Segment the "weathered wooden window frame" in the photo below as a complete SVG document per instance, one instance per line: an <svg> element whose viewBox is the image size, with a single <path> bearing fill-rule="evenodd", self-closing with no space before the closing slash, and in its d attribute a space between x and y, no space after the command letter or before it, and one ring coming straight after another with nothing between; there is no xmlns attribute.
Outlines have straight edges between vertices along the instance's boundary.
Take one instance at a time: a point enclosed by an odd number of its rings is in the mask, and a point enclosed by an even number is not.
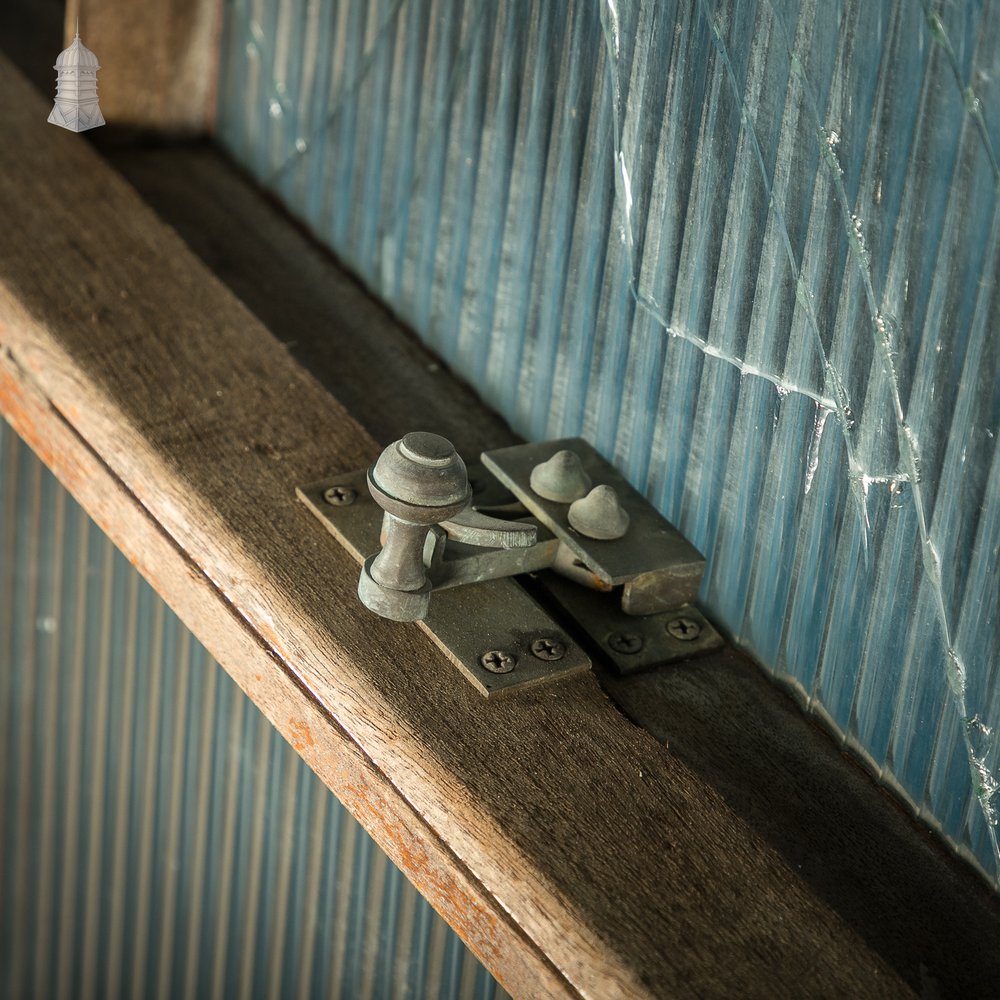
<svg viewBox="0 0 1000 1000"><path fill-rule="evenodd" d="M801 995L807 982L820 994L909 995L896 970L702 779L622 714L590 675L497 702L482 700L415 626L402 627L369 617L355 600L356 568L295 501L294 485L371 461L380 445L86 143L35 123L44 122L47 102L0 59L3 131L25 140L4 152L0 197L7 219L0 240L0 411L321 778L509 990L519 996ZM472 417L482 447L508 443L511 435L495 417ZM469 391L441 374L454 393L454 434L462 442ZM398 387L368 370L361 391L390 396Z"/></svg>

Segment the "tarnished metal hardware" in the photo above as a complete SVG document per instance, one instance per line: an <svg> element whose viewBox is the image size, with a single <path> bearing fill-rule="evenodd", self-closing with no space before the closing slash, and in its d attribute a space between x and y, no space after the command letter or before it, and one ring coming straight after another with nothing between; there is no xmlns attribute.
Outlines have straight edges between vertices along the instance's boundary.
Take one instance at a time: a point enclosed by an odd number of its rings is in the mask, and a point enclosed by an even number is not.
<svg viewBox="0 0 1000 1000"><path fill-rule="evenodd" d="M623 675L635 674L692 658L723 646L724 639L697 607L691 605L643 616L633 616L624 612L615 592L606 593L580 586L557 574L543 573L531 579L532 593L543 605L560 608L566 617L580 626L581 635L595 655L610 663L616 673Z"/></svg>
<svg viewBox="0 0 1000 1000"><path fill-rule="evenodd" d="M429 529L461 514L469 505L471 491L465 466L449 441L438 435L424 432L413 432L386 448L367 474L368 490L384 512L381 549L364 563L358 587L359 596L369 609L384 617L399 621L410 621L424 619L429 611L432 585L424 563L424 552Z"/></svg>
<svg viewBox="0 0 1000 1000"><path fill-rule="evenodd" d="M607 636L607 646L615 652L627 655L633 655L641 651L644 645L644 640L642 636L634 632L614 631Z"/></svg>
<svg viewBox="0 0 1000 1000"><path fill-rule="evenodd" d="M568 525L579 534L590 539L607 541L620 539L626 534L629 524L629 515L622 505L613 487L604 483L595 487L585 496L572 503L567 512Z"/></svg>
<svg viewBox="0 0 1000 1000"><path fill-rule="evenodd" d="M480 664L488 671L495 674L507 674L515 669L517 662L517 657L504 650L489 650L480 657Z"/></svg>
<svg viewBox="0 0 1000 1000"><path fill-rule="evenodd" d="M581 439L566 439L512 447L483 453L483 463L543 525L564 543L589 577L606 589L622 586L621 607L630 615L644 615L670 609L696 601L706 562L700 553L588 443ZM590 538L575 529L569 516L571 506L539 496L531 487L531 476L535 467L567 449L579 457L582 469L591 482L611 488L618 504L628 519L627 530L615 540Z"/></svg>
<svg viewBox="0 0 1000 1000"><path fill-rule="evenodd" d="M437 435L416 431L387 447L370 469L299 489L299 496L363 565L357 591L363 603L378 615L398 621L419 621L485 695L588 668L591 662L579 643L573 641L511 577L532 576L531 593L545 604L560 608L582 629L578 639L627 674L720 646L722 639L691 603L696 597L705 563L701 555L586 442L576 439L518 446L483 453L483 467L467 468L449 441Z"/></svg>
<svg viewBox="0 0 1000 1000"><path fill-rule="evenodd" d="M344 506L353 503L357 497L357 491L352 488L337 484L327 488L324 492L323 497L324 501L333 506Z"/></svg>
<svg viewBox="0 0 1000 1000"><path fill-rule="evenodd" d="M680 616L671 620L667 624L667 631L675 638L681 641L689 642L697 639L701 633L701 626L699 622L689 617Z"/></svg>
<svg viewBox="0 0 1000 1000"><path fill-rule="evenodd" d="M572 503L585 497L591 488L591 481L585 471L578 455L573 450L563 449L555 453L551 458L534 466L531 472L529 481L532 490L538 495L548 500L563 503Z"/></svg>
<svg viewBox="0 0 1000 1000"><path fill-rule="evenodd" d="M547 661L554 661L562 659L566 651L565 646L559 641L550 637L543 637L532 642L531 647L532 654L539 659Z"/></svg>
<svg viewBox="0 0 1000 1000"><path fill-rule="evenodd" d="M481 694L489 697L581 673L591 668L590 655L512 578L502 578L445 587L435 593L426 618L417 622ZM330 481L316 483L297 489L298 497L361 566L379 549L384 513L367 491L365 469L337 478L335 483L356 489L356 502L343 506L330 506L323 498ZM515 660L514 668L505 673L496 673L484 666L481 657L495 649ZM541 637L562 645L565 651L559 660L543 660L534 654L532 645ZM487 495L490 501L511 499L503 491L495 489Z"/></svg>

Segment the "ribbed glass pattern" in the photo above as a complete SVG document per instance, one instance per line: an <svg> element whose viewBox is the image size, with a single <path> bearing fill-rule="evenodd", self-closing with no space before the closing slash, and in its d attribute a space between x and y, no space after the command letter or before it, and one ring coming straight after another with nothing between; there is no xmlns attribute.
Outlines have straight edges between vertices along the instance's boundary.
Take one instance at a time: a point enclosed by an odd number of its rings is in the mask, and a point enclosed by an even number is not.
<svg viewBox="0 0 1000 1000"><path fill-rule="evenodd" d="M961 851L996 876L997 751L993 731L1000 722L998 549L1000 545L998 202L1000 123L1000 2L996 0L506 0L231 0L226 6L219 128L222 142L528 438L585 434L710 557L704 599L724 627L831 725Z"/></svg>
<svg viewBox="0 0 1000 1000"><path fill-rule="evenodd" d="M25 446L0 422L0 868L0 996L7 998L229 997L501 1000L507 996L459 940Z"/></svg>

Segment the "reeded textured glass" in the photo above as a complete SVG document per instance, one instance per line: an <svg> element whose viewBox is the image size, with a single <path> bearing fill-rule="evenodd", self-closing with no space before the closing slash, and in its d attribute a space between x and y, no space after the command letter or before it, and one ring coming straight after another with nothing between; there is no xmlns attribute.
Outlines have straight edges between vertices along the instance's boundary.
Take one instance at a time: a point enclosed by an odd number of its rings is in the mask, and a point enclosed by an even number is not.
<svg viewBox="0 0 1000 1000"><path fill-rule="evenodd" d="M358 1000L501 1000L509 997L261 714L8 426L0 420L0 817L0 997L45 1000L52 997L303 998Z"/></svg>
<svg viewBox="0 0 1000 1000"><path fill-rule="evenodd" d="M226 145L528 438L585 434L709 556L703 599L724 627L821 716L963 854L996 878L1000 539L1000 295L999 291L1000 3L995 0L519 0L231 0L226 9L219 131Z"/></svg>

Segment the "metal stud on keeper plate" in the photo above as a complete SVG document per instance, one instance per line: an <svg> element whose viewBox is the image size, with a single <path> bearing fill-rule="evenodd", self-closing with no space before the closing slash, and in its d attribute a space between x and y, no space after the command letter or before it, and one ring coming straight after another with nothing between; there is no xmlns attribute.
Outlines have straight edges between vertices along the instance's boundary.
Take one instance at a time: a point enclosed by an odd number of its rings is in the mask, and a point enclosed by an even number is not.
<svg viewBox="0 0 1000 1000"><path fill-rule="evenodd" d="M597 540L615 540L623 537L628 530L629 516L622 506L613 487L606 485L600 485L595 487L584 497L575 501L569 508L568 519L570 526L586 537Z"/></svg>
<svg viewBox="0 0 1000 1000"><path fill-rule="evenodd" d="M533 491L545 499L561 503L571 503L585 496L590 489L591 481L584 470L579 455L568 449L562 449L545 462L538 464L531 470L530 485Z"/></svg>

